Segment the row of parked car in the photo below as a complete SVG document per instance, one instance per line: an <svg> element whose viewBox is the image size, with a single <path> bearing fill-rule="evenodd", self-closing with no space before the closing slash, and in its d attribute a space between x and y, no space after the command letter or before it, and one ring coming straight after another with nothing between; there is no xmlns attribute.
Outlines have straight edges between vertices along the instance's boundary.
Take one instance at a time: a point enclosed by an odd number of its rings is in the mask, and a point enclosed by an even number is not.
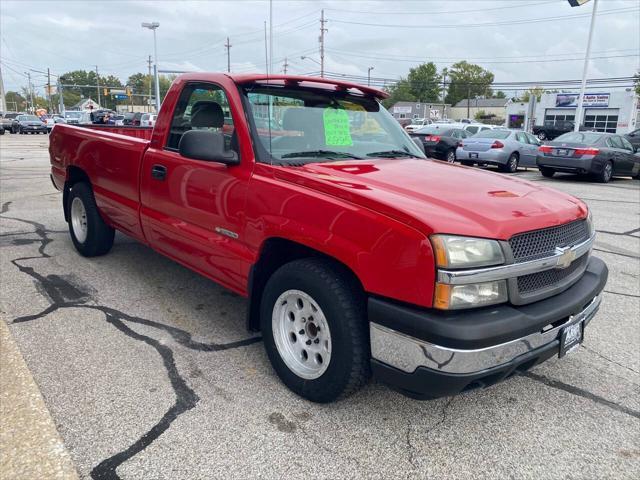
<svg viewBox="0 0 640 480"><path fill-rule="evenodd" d="M59 123L74 125L92 124L113 125L123 125L149 127L154 127L157 115L149 113L137 112L132 112L121 115L109 110L100 109L92 111L88 110L82 111L65 111L64 115L60 114L49 114L41 116L26 113L8 112L0 114L0 136L6 132L21 134L45 134L51 131L54 126Z"/></svg>
<svg viewBox="0 0 640 480"><path fill-rule="evenodd" d="M614 176L630 176L640 179L640 129L623 136L609 133L584 131L566 133L548 142L543 142L536 136L524 131L486 125L438 123L434 123L408 133L414 140L421 144L428 156L452 163L457 162L467 166L496 166L503 172L514 173L521 167L538 168L543 176L552 177L557 171L591 176L601 182L608 182ZM476 133L471 133L469 127L477 127Z"/></svg>

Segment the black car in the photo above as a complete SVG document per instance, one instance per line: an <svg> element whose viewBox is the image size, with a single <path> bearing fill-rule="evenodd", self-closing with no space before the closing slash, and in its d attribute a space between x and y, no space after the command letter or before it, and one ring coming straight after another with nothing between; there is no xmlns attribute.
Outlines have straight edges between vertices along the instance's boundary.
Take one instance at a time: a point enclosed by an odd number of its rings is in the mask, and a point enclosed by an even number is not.
<svg viewBox="0 0 640 480"><path fill-rule="evenodd" d="M636 152L640 147L640 129L637 129L633 131L623 136L636 148Z"/></svg>
<svg viewBox="0 0 640 480"><path fill-rule="evenodd" d="M48 131L46 123L42 122L36 115L24 114L19 115L13 120L11 129L12 133L18 133L22 134L27 133L42 133L46 134Z"/></svg>
<svg viewBox="0 0 640 480"><path fill-rule="evenodd" d="M570 132L574 130L574 122L563 120L558 120L554 121L545 121L543 125L534 125L532 128L532 132L540 141L548 140L552 140L561 135Z"/></svg>
<svg viewBox="0 0 640 480"><path fill-rule="evenodd" d="M456 149L461 141L470 136L465 130L457 128L452 128L445 124L441 125L429 125L409 134L413 138L417 138L422 142L427 156L443 160L445 160L450 163L454 163L456 159Z"/></svg>
<svg viewBox="0 0 640 480"><path fill-rule="evenodd" d="M597 132L571 132L560 136L547 144L539 147L536 163L542 175L546 177L551 177L557 172L562 172L591 175L598 181L604 183L608 182L612 176L630 176L640 178L640 157L634 155L635 149L627 139L620 135Z"/></svg>

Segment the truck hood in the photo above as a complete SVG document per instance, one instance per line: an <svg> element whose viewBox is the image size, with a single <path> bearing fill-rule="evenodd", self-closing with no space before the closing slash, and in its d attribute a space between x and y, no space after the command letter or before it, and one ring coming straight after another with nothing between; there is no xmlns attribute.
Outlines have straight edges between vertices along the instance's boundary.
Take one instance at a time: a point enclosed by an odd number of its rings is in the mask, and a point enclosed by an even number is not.
<svg viewBox="0 0 640 480"><path fill-rule="evenodd" d="M413 159L376 159L310 164L300 167L278 167L275 174L280 178L342 199L393 218L417 229L428 235L435 233L448 233L506 240L516 233L554 226L586 217L588 209L583 202L569 195L541 185L501 174L431 160Z"/></svg>

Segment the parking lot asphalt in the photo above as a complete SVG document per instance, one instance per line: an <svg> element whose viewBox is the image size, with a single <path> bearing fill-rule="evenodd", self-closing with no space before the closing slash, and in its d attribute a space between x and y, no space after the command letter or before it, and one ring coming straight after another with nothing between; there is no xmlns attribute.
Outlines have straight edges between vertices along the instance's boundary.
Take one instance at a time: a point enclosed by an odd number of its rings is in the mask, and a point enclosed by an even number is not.
<svg viewBox="0 0 640 480"><path fill-rule="evenodd" d="M584 199L592 209L598 234L594 254L605 260L611 270L601 310L586 330L583 346L563 359L553 359L527 373L487 389L427 402L408 399L374 381L358 393L333 405L313 405L287 390L272 371L259 338L244 331L245 300L119 233L112 252L90 260L75 253L61 209L61 195L50 185L46 135L0 136L1 231L0 235L1 315L26 362L80 477L109 479L314 478L570 478L583 479L640 478L640 181L619 178L604 186L566 175L546 180L533 170L512 175L559 189Z"/></svg>

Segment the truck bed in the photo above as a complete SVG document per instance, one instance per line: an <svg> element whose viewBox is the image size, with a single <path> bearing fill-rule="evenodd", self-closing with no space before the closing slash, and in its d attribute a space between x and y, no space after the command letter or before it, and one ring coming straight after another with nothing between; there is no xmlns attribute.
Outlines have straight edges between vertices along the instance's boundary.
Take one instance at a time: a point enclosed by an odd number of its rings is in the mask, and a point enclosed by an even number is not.
<svg viewBox="0 0 640 480"><path fill-rule="evenodd" d="M80 127L100 131L138 138L146 140L150 140L153 132L153 127L127 126L106 125L94 124L88 124L86 125L80 125Z"/></svg>
<svg viewBox="0 0 640 480"><path fill-rule="evenodd" d="M143 242L144 240L138 214L140 169L143 155L150 143L143 135L150 138L152 132L151 128L95 126L84 127L58 124L51 132L49 149L52 165L52 179L58 188L62 189L70 171L77 167L87 174L92 185L97 205L109 223Z"/></svg>

